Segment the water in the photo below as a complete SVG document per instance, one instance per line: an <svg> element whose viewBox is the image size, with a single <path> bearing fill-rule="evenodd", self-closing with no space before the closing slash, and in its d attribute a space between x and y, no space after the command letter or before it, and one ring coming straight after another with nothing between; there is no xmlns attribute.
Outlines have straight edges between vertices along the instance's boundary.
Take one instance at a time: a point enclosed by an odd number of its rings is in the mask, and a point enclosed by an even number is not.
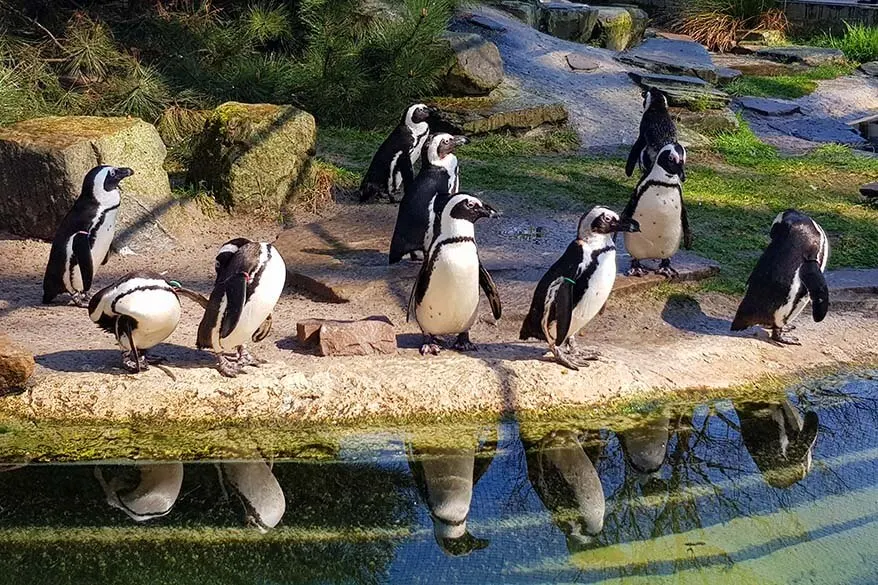
<svg viewBox="0 0 878 585"><path fill-rule="evenodd" d="M645 583L862 584L878 582L878 383L861 379L832 389L813 389L757 403L727 400L692 406L674 404L612 421L506 422L476 426L436 440L433 432L391 430L344 441L330 461L301 460L164 463L157 465L110 462L24 466L0 474L0 583L20 584L389 583Z"/></svg>

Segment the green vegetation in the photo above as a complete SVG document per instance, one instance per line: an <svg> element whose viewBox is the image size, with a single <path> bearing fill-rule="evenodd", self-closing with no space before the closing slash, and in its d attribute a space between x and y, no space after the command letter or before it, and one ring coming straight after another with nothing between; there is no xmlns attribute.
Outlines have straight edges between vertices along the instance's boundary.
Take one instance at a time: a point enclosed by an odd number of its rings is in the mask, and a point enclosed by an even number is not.
<svg viewBox="0 0 878 585"><path fill-rule="evenodd" d="M681 32L689 35L712 50L719 51L727 51L741 38L749 32L767 30L784 31L788 25L784 12L776 7L778 3L773 0L692 0L683 5L682 16L671 23Z"/></svg>
<svg viewBox="0 0 878 585"><path fill-rule="evenodd" d="M816 81L835 78L851 74L855 68L855 64L850 63L846 64L826 64L804 70L796 75L772 76L741 76L722 88L731 95L740 96L775 97L793 99L805 96L813 92L817 87Z"/></svg>
<svg viewBox="0 0 878 585"><path fill-rule="evenodd" d="M878 60L878 26L869 26L859 23L845 23L845 33L841 36L834 36L830 34L825 34L810 40L809 44L820 46L837 48L843 51L847 59L861 63L871 61Z"/></svg>
<svg viewBox="0 0 878 585"><path fill-rule="evenodd" d="M448 58L439 37L451 16L452 0L392 0L384 4L366 5L356 0L310 0L250 4L228 1L204 1L124 4L92 2L75 3L78 9L64 9L72 2L38 11L32 2L9 0L0 5L0 117L0 124L45 114L133 115L158 124L170 144L182 140L200 111L230 100L299 105L315 115L321 123L344 123L366 127L395 120L412 100L431 93Z"/></svg>

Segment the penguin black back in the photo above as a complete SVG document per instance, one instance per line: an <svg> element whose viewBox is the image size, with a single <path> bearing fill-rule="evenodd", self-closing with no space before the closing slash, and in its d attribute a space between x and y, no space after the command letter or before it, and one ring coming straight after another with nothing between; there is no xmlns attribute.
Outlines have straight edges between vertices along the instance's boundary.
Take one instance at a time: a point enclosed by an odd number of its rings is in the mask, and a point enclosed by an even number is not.
<svg viewBox="0 0 878 585"><path fill-rule="evenodd" d="M665 145L675 143L677 139L676 127L668 110L666 95L659 90L651 88L644 92L644 112L640 123L638 139L632 147L626 163L626 175L631 176L636 165L640 162L643 173L648 173L655 162L655 158L658 153Z"/></svg>

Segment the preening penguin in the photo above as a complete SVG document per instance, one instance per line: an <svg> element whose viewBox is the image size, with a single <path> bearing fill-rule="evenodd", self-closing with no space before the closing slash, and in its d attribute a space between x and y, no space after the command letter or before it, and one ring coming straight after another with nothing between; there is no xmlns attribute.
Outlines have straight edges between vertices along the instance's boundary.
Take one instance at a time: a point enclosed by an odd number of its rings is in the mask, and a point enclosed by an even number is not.
<svg viewBox="0 0 878 585"><path fill-rule="evenodd" d="M575 347L575 336L603 307L612 289L617 272L614 236L617 232L636 232L639 228L638 222L630 218L624 220L611 210L601 207L594 207L582 216L578 226L577 237L568 247L562 256L549 269L537 285L528 314L525 319L520 332L520 339L526 340L532 337L549 342L550 349L561 364L575 370L598 357L596 353L584 354Z"/></svg>
<svg viewBox="0 0 878 585"><path fill-rule="evenodd" d="M386 196L394 203L396 194L402 192L409 187L414 179L414 166L419 157L429 132L428 119L431 113L429 108L423 104L415 104L408 108L399 124L379 147L373 158L360 186L360 201L364 202Z"/></svg>
<svg viewBox="0 0 878 585"><path fill-rule="evenodd" d="M685 179L686 150L680 144L669 144L661 148L651 170L639 182L621 216L623 220L635 219L640 225L640 232L624 234L625 246L632 259L628 275L641 276L647 273L640 261L646 259L660 259L660 264L656 272L670 278L678 273L670 264L670 259L679 249L681 241L686 249L690 249L692 239L687 212L682 195L682 183Z"/></svg>
<svg viewBox="0 0 878 585"><path fill-rule="evenodd" d="M458 161L454 151L456 147L467 143L466 137L441 133L431 136L425 145L421 168L411 187L407 189L400 204L389 253L389 264L398 263L405 254L411 253L414 260L414 252L427 250L430 242L425 242L431 219L429 209L430 202L436 194L457 193L459 189L459 174Z"/></svg>
<svg viewBox="0 0 878 585"><path fill-rule="evenodd" d="M86 306L93 278L98 266L106 263L109 251L115 232L117 214L121 201L119 182L134 173L130 168L103 165L93 168L85 177L80 195L61 223L54 238L43 282L43 303L48 304L61 293L68 292L77 306Z"/></svg>
<svg viewBox="0 0 878 585"><path fill-rule="evenodd" d="M101 290L92 297L88 307L90 318L103 329L114 334L122 350L122 366L130 372L139 372L148 368L148 363L155 363L161 360L150 360L146 355L145 351L168 338L178 326L181 315L181 305L175 289L159 275L153 272L144 271L130 273L115 283Z"/></svg>
<svg viewBox="0 0 878 585"><path fill-rule="evenodd" d="M229 242L221 248L217 260L217 266L220 270L204 316L198 328L197 345L198 349L210 349L217 354L219 372L225 376L234 377L247 365L256 365L260 363L247 352L244 344L250 339L255 339L258 331L265 326L265 321L271 314L280 296L285 282L286 270L284 262L277 250L271 244L246 241L241 246ZM224 249L231 255L224 257Z"/></svg>
<svg viewBox="0 0 878 585"><path fill-rule="evenodd" d="M812 303L812 316L815 322L821 322L829 310L829 293L824 274L829 255L829 242L823 229L811 218L793 209L789 209L777 215L770 231L771 241L757 263L747 282L747 291L738 309L731 327L733 331L742 330L754 325L763 325L772 329L771 339L778 343L798 345L798 339L783 336L785 327L804 309L810 299Z"/></svg>
<svg viewBox="0 0 878 585"><path fill-rule="evenodd" d="M413 287L408 306L407 321L413 313L425 337L421 353L439 354L440 349L435 335L459 334L453 349L468 351L476 349L469 339L469 331L478 316L479 288L483 289L488 299L495 319L501 318L501 302L495 285L490 275L480 262L474 236L474 224L479 218L497 216L497 211L472 195L460 193L437 195L432 204L433 223L436 228L429 250Z"/></svg>
<svg viewBox="0 0 878 585"><path fill-rule="evenodd" d="M635 166L639 164L642 172L647 173L651 170L659 152L665 145L677 143L676 127L668 111L667 97L662 91L653 88L644 91L644 110L639 129L639 135L630 152L626 164L626 176L632 176Z"/></svg>

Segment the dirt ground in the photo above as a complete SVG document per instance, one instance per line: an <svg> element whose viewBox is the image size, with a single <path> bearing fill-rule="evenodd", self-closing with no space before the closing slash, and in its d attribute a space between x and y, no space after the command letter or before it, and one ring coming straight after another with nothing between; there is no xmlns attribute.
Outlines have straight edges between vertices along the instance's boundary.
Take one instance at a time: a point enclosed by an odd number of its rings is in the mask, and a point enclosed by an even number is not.
<svg viewBox="0 0 878 585"><path fill-rule="evenodd" d="M718 388L840 364L878 362L878 324L873 311L832 310L824 322L815 325L805 313L797 322L802 347L776 347L768 342L765 333L752 330L732 335L727 329L737 301L721 295L660 295L650 291L611 299L605 311L587 327L579 343L602 351L603 359L575 373L549 361L544 343L517 341L520 318L513 316L494 325L486 302L481 306L482 318L471 334L480 351L466 355L448 351L437 357L421 357L418 352L420 337L416 323L405 323L405 290L393 295L363 294L344 304L317 302L289 288L276 307L272 334L251 350L270 363L233 379L223 378L213 367L213 355L193 348L202 309L184 298L184 317L177 331L152 353L169 359L167 364L133 376L121 370L115 340L89 321L86 310L69 305L41 306L41 280L50 245L0 234L0 330L33 351L39 368L27 393L0 398L0 411L41 419L120 419L155 416L170 420L273 418L288 421L350 421L375 416L394 418L459 413L529 411L568 405L585 405L653 389ZM115 256L96 274L95 291L133 269L155 269L193 289L208 293L213 279L213 256L220 243L240 234L241 223L216 217L207 229L193 229L177 251L156 256ZM326 358L315 355L295 341L296 321L308 318L352 319L379 314L388 315L397 328L399 349L397 356ZM247 236L273 242L279 228L274 224L249 223ZM501 272L496 278L501 292L523 296L529 288L508 281ZM506 298L511 306L526 306L530 298ZM387 269L411 272L411 265Z"/></svg>

